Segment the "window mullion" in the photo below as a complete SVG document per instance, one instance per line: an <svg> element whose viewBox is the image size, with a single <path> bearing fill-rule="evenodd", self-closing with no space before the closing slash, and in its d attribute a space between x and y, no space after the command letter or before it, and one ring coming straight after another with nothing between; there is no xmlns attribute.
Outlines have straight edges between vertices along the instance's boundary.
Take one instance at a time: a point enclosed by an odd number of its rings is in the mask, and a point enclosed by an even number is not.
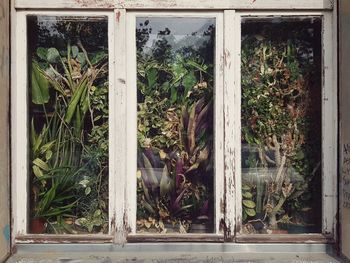
<svg viewBox="0 0 350 263"><path fill-rule="evenodd" d="M115 9L113 20L117 22L113 25L114 35L113 33L115 56L114 60L115 82L115 86L113 99L115 103L115 112L113 128L109 133L113 136L115 159L113 159L115 169L113 174L110 176L114 178L114 192L109 193L115 201L114 213L115 223L112 227L115 235L115 243L125 243L125 236L124 217L126 205L126 187L127 183L126 162L126 143L127 139L126 126L127 122L126 115L126 101L127 97L126 80L126 72L127 68L126 61L126 46L127 46L125 25L126 27L126 14L125 9Z"/></svg>

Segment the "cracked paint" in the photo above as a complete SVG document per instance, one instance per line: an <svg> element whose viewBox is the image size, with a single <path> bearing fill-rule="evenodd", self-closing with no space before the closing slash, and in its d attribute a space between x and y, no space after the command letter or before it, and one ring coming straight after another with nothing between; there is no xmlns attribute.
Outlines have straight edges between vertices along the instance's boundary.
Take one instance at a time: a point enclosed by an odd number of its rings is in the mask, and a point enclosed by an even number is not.
<svg viewBox="0 0 350 263"><path fill-rule="evenodd" d="M11 226L7 225L3 228L3 235L6 241L9 242L10 242L11 234L10 235L11 231L10 227Z"/></svg>

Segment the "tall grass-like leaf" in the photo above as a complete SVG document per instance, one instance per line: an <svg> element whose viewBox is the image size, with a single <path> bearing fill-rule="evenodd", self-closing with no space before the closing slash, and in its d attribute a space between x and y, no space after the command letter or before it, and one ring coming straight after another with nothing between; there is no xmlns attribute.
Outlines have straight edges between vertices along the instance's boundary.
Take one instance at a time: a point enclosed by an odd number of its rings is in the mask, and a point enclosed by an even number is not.
<svg viewBox="0 0 350 263"><path fill-rule="evenodd" d="M195 108L197 108L193 106L190 113L187 130L187 139L188 143L189 153L192 154L195 148L195 136L196 120Z"/></svg>
<svg viewBox="0 0 350 263"><path fill-rule="evenodd" d="M152 186L152 190L159 186L159 183L157 178L154 172L154 169L151 164L148 158L143 154L142 154L145 167L148 178L150 181Z"/></svg>
<svg viewBox="0 0 350 263"><path fill-rule="evenodd" d="M165 165L163 169L162 176L160 182L160 196L163 196L169 193L171 189L172 183L171 179L168 172L167 165Z"/></svg>
<svg viewBox="0 0 350 263"><path fill-rule="evenodd" d="M73 117L76 110L78 104L80 100L81 96L86 88L87 88L88 78L85 78L82 82L79 87L75 92L68 106L67 113L66 111L65 121L69 124L71 121Z"/></svg>
<svg viewBox="0 0 350 263"><path fill-rule="evenodd" d="M47 79L45 77L37 62L34 61L32 64L31 79L32 103L39 105L42 105L48 102L50 97L49 94L49 83Z"/></svg>

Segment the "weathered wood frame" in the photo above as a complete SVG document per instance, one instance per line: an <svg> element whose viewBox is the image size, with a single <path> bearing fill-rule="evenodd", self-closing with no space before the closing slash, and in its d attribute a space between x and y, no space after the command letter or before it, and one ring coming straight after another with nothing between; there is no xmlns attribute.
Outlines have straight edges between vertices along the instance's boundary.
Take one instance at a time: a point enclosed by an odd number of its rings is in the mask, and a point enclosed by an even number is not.
<svg viewBox="0 0 350 263"><path fill-rule="evenodd" d="M225 47L225 54L234 54L235 65L239 65L240 57L241 22L242 18L247 17L256 19L270 17L284 17L288 18L299 17L321 17L322 21L322 85L321 89L322 97L322 165L322 230L322 234L306 234L278 236L274 237L270 235L242 235L239 233L242 222L241 189L241 160L240 156L241 150L241 145L240 136L241 130L240 117L235 117L240 115L241 106L240 67L235 67L235 69L228 69L232 74L225 74L225 79L231 75L235 76L234 84L235 89L231 93L231 101L235 101L234 105L235 109L228 109L228 112L233 115L228 119L239 119L232 127L228 121L225 133L235 134L236 140L231 142L234 149L235 175L236 225L237 242L296 242L302 240L306 241L311 239L314 242L333 242L336 240L337 208L337 199L338 195L337 182L337 155L338 151L337 142L338 131L337 92L337 80L336 76L337 68L337 51L333 41L336 37L333 29L335 28L333 16L331 12L311 12L307 11L301 12L252 12L242 11L236 13L235 18L231 18L232 32L234 35L235 43ZM224 143L228 144L229 137ZM229 94L227 97L229 101Z"/></svg>
<svg viewBox="0 0 350 263"><path fill-rule="evenodd" d="M277 0L226 0L216 3L210 0L167 0L163 1L153 0L57 0L47 5L47 0L13 0L12 31L12 97L12 167L13 243L63 243L67 242L82 243L116 243L154 241L188 241L213 242L231 241L242 242L295 242L318 243L333 242L336 237L335 217L337 206L336 176L337 166L337 118L336 37L336 12L332 11L336 4L334 0L287 0L283 1ZM117 160L110 164L110 199L115 199L110 201L110 234L105 236L93 235L73 235L67 236L29 235L25 232L26 222L25 178L27 165L25 161L26 138L25 134L27 121L26 112L26 96L21 91L26 85L26 51L22 44L26 42L25 19L26 14L45 14L93 16L107 15L109 23L110 63L110 88L110 102L114 102L109 111L115 112L110 114L110 160ZM219 181L223 185L217 188L216 208L217 212L215 233L210 235L198 235L174 236L164 235L154 236L135 234L136 214L136 190L131 188L136 182L135 139L130 136L136 132L136 100L134 91L129 87L135 87L136 75L132 65L136 63L135 52L130 49L133 38L132 33L135 29L133 20L137 14L144 16L174 15L178 16L184 15L191 17L216 14L222 25L222 32L217 37L217 45L221 45L221 51L217 53L217 79L224 78L220 88L222 104L216 106L216 114L222 116L222 133L217 154L220 164L216 173L222 172ZM293 16L322 16L324 20L324 49L323 128L324 138L323 154L324 188L323 235L310 234L269 237L261 235L234 237L235 232L239 232L241 220L240 163L240 116L240 18L247 15L262 16L280 15ZM220 230L220 220L225 231ZM63 9L66 11L51 11L54 9ZM206 9L216 9L210 13Z"/></svg>
<svg viewBox="0 0 350 263"><path fill-rule="evenodd" d="M222 0L220 1L204 0L189 1L185 0L57 0L49 4L49 8L67 8L108 9L118 8L131 10L132 9L196 9L209 10L218 9L216 10L233 9L239 10L248 9L263 9L268 10L279 9L292 10L290 9L299 10L305 9L314 10L332 10L335 4L335 0L311 0L307 1L301 0L250 0ZM47 8L47 1L43 0L15 0L15 8L21 9L30 8Z"/></svg>
<svg viewBox="0 0 350 263"><path fill-rule="evenodd" d="M33 15L42 16L64 16L99 17L104 16L108 19L109 71L109 175L109 213L109 234L104 236L98 235L75 235L66 239L72 239L78 242L86 238L95 236L96 241L101 240L104 242L113 238L115 228L116 198L113 198L119 190L116 186L116 167L117 163L116 141L117 130L115 113L117 112L116 106L120 104L116 95L115 78L115 48L118 47L114 44L115 28L115 16L113 11L84 12L44 11L18 11L16 14L16 24L14 27L14 33L17 40L14 44L12 51L12 91L11 110L12 136L14 139L11 146L12 150L12 204L14 208L12 212L13 224L13 239L24 240L23 236L27 236L28 216L28 199L24 196L28 196L28 179L27 174L29 165L28 162L28 118L27 114L28 104L27 99L28 95L27 90L28 85L27 80L28 76L27 61L27 16ZM60 240L60 236L48 235L28 235L34 237L35 240L56 238Z"/></svg>
<svg viewBox="0 0 350 263"><path fill-rule="evenodd" d="M190 18L214 18L216 22L215 53L215 84L214 95L215 99L214 104L214 127L215 141L214 145L215 155L214 159L215 165L215 174L214 179L215 191L215 205L214 234L203 235L203 239L206 236L215 238L219 235L223 236L220 226L220 222L224 220L225 216L224 209L224 172L223 159L224 155L223 122L223 70L222 50L223 46L223 16L222 12L148 12L127 12L127 43L136 43L135 29L137 17L156 17L165 18L174 17L179 18L183 17ZM136 100L137 89L136 82L137 74L136 45L128 45L127 52L128 61L126 66L128 70L127 75L127 81L128 85L127 92L127 118L128 122L127 129L127 162L128 166L126 175L128 179L126 188L128 194L126 200L126 207L129 220L128 225L129 231L128 240L137 239L141 236L147 237L146 233L141 235L136 233L136 183L137 145L136 141L137 135L137 98ZM177 240L200 239L201 235L185 234L187 235L175 235L173 238ZM165 234L166 241L171 237ZM158 240L162 238L157 236Z"/></svg>

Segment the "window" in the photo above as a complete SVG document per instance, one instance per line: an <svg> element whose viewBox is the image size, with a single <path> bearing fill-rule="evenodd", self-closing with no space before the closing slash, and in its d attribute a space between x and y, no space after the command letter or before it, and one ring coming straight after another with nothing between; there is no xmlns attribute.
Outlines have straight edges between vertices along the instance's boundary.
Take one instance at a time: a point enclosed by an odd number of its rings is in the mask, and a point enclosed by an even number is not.
<svg viewBox="0 0 350 263"><path fill-rule="evenodd" d="M322 188L321 179L322 175L321 160L321 138L322 134L321 115L321 18L261 19L247 19L242 20L241 77L242 96L241 100L242 138L241 154L242 162L242 209L243 231L247 233L267 233L271 232L302 233L321 233L322 203Z"/></svg>
<svg viewBox="0 0 350 263"><path fill-rule="evenodd" d="M131 3L128 8L114 9L113 5L98 11L101 6L86 5L97 12L75 9L71 11L41 11L29 3L30 10L16 10L15 44L12 92L12 147L14 242L43 239L58 242L66 239L73 242L117 242L172 241L253 242L266 239L274 242L301 241L327 242L335 238L337 131L335 66L332 15L324 6L317 6L321 11L286 11L254 12L250 10L235 11L231 6L211 11L172 10L140 11ZM18 8L27 7L25 2L17 1ZM53 7L65 8L59 0Z"/></svg>

